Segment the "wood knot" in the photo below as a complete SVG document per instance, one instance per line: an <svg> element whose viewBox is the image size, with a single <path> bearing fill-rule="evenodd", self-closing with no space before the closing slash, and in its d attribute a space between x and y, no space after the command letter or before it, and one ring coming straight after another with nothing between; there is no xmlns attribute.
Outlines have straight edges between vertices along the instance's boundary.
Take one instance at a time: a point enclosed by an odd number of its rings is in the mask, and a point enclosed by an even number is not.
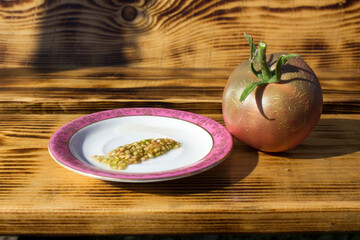
<svg viewBox="0 0 360 240"><path fill-rule="evenodd" d="M138 13L136 8L131 6L126 6L122 8L121 14L122 18L126 21L132 21L137 17Z"/></svg>

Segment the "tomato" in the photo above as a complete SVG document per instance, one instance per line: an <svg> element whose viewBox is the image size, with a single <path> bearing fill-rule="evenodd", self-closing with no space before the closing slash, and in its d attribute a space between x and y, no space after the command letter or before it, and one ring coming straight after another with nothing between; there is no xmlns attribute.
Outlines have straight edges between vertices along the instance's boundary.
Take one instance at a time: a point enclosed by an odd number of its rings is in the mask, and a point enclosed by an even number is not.
<svg viewBox="0 0 360 240"><path fill-rule="evenodd" d="M259 150L267 152L279 152L288 150L294 148L299 144L308 136L320 119L323 104L321 86L314 72L301 57L293 55L278 65L276 60L285 55L280 53L266 56L264 51L262 55L266 59L267 73L272 73L267 80L264 74L266 66L260 62L259 57L257 62L250 59L237 66L230 75L224 90L222 102L223 117L227 128L232 135L242 142ZM274 78L275 68L279 66L278 79ZM259 54L259 51L252 49L251 54ZM252 39L248 40L252 47ZM246 90L248 95L244 98Z"/></svg>

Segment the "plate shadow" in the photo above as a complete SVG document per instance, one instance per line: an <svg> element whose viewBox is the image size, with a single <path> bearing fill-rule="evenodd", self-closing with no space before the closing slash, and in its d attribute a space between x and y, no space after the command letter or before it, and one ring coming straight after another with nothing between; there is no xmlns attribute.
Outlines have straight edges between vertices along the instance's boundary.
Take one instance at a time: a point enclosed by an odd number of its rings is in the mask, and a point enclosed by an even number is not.
<svg viewBox="0 0 360 240"><path fill-rule="evenodd" d="M207 192L222 189L237 183L248 176L256 167L258 163L258 152L234 139L234 144L233 149L228 158L218 165L209 170L190 177L167 181L150 183L130 183L108 182L109 185L132 191L160 195L182 195Z"/></svg>

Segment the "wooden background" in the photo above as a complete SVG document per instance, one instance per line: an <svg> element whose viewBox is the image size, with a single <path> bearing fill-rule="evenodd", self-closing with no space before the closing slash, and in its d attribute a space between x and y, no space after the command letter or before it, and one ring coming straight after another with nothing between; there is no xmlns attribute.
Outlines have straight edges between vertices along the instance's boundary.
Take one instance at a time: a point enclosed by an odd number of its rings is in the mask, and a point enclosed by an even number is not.
<svg viewBox="0 0 360 240"><path fill-rule="evenodd" d="M192 0L52 0L1 0L0 5L0 67L20 67L73 68L99 66L169 67L182 68L232 68L249 57L249 48L243 35L244 31L253 36L256 43L261 40L268 42L268 52L286 52L300 54L312 68L359 69L360 65L360 1L355 0Z"/></svg>
<svg viewBox="0 0 360 240"><path fill-rule="evenodd" d="M360 225L360 115L360 0L133 0L0 0L0 234L131 234L166 233L173 234L196 233L291 232L312 231L360 231ZM221 112L222 93L228 77L234 67L249 57L249 48L243 32L253 35L256 43L261 40L268 42L268 52L286 52L300 54L317 74L323 90L324 108L322 118L309 137L298 147L285 153L271 154L259 152L236 141L231 156L220 165L202 174L180 180L150 184L129 184L105 182L76 174L60 166L52 160L47 148L50 136L61 126L74 119L89 113L124 107L163 107L189 111L201 114L224 124Z"/></svg>
<svg viewBox="0 0 360 240"><path fill-rule="evenodd" d="M233 68L249 57L249 47L243 33L251 34L257 43L261 40L268 42L268 52L286 52L300 54L316 73L321 83L324 95L324 113L360 113L360 95L356 88L360 80L360 1L328 0L278 0L274 1L256 0L111 0L102 1L98 0L16 0L10 1L0 1L0 68L2 68L0 112L49 113L53 112L86 113L121 107L165 107L187 110L203 114L211 109L221 114L221 98L224 85ZM204 85L200 85L191 80L198 77L209 79ZM179 99L189 93L193 91L191 98L184 102ZM206 97L199 97L197 93L204 93L206 86ZM115 79L119 88L113 90ZM150 81L158 87L148 87ZM61 68L74 71L60 72ZM30 77L33 84L27 84ZM133 93L143 93L139 97Z"/></svg>

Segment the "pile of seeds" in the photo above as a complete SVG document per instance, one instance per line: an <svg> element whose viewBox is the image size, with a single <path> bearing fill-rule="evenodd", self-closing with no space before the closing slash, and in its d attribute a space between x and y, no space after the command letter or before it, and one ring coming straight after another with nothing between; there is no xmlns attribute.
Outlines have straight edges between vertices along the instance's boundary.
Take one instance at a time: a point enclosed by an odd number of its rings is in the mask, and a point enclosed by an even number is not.
<svg viewBox="0 0 360 240"><path fill-rule="evenodd" d="M117 147L109 152L106 157L102 155L95 155L91 157L96 159L97 161L106 164L113 169L120 170L125 169L128 165L142 162L148 159L157 157L175 148L180 148L180 143L172 139L166 138L161 138L157 139L147 139L122 146Z"/></svg>

